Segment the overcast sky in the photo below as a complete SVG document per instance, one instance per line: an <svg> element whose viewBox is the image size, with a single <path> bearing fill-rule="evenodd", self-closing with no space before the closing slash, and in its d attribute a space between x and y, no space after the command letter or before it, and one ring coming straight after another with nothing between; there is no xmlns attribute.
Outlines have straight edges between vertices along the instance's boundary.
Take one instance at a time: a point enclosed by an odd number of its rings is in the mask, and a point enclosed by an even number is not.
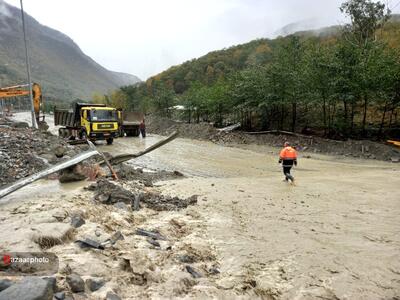
<svg viewBox="0 0 400 300"><path fill-rule="evenodd" d="M108 69L134 74L143 79L160 72L173 65L179 64L187 60L201 56L211 51L263 37L274 37L279 30L287 24L303 21L306 27L344 24L345 20L338 8L344 0L182 0L24 0L24 10L41 23L64 33L73 39L86 54ZM400 0L384 0L391 7L397 6L394 11L400 13ZM19 7L19 0L5 0L10 4Z"/></svg>

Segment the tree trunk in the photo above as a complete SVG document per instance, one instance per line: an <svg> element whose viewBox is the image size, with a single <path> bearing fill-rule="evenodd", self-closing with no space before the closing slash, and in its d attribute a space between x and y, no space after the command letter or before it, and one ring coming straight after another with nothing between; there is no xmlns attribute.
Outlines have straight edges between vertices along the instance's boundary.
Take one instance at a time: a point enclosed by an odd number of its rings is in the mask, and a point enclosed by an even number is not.
<svg viewBox="0 0 400 300"><path fill-rule="evenodd" d="M378 139L380 140L382 137L383 128L385 119L385 117L387 110L387 102L385 102L384 110L383 112L381 121L380 126L378 133Z"/></svg>
<svg viewBox="0 0 400 300"><path fill-rule="evenodd" d="M364 95L364 110L362 126L362 135L364 138L365 134L366 119L367 115L368 101L368 99L367 95Z"/></svg>
<svg viewBox="0 0 400 300"><path fill-rule="evenodd" d="M348 108L347 101L345 100L343 100L344 108L344 133L347 138L348 135Z"/></svg>
<svg viewBox="0 0 400 300"><path fill-rule="evenodd" d="M354 126L354 122L355 108L355 103L354 100L351 104L351 119L350 134L353 135Z"/></svg>
<svg viewBox="0 0 400 300"><path fill-rule="evenodd" d="M293 102L292 105L292 132L295 132L296 123L297 115L297 107L296 102Z"/></svg>
<svg viewBox="0 0 400 300"><path fill-rule="evenodd" d="M326 136L327 132L327 124L326 107L326 101L324 93L323 92L322 98L323 96L323 116L324 132L324 136Z"/></svg>

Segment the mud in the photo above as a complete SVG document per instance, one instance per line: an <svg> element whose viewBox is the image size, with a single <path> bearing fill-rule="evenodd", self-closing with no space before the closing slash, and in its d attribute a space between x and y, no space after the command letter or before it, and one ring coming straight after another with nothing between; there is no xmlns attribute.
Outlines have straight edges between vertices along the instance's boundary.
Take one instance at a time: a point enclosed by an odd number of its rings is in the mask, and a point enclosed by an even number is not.
<svg viewBox="0 0 400 300"><path fill-rule="evenodd" d="M91 185L86 189L95 192L94 199L104 204L113 204L121 202L129 205L136 210L141 206L147 207L156 211L167 211L178 210L186 208L190 205L195 205L197 202L197 196L193 195L184 199L174 196L166 196L157 191L152 191L144 188L144 186L138 183L132 182L128 185L129 190L121 186L117 183L113 183L105 179L101 179ZM138 203L138 207L134 208L136 200Z"/></svg>
<svg viewBox="0 0 400 300"><path fill-rule="evenodd" d="M162 170L182 172L185 177L155 180L151 186L146 186L138 173L118 183L122 189L136 196L137 192L162 195L166 199L185 199L197 194L197 204L177 210L160 211L144 206L137 212L94 200L95 192L83 189L85 182L62 185L55 181L42 180L7 197L0 204L0 227L3 233L0 237L0 251L41 251L41 245L36 242L38 236L51 236L61 242L48 249L60 258L60 268L56 276L58 290L70 292L66 279L67 274L76 273L84 279L101 277L105 283L98 291L84 293L91 299L104 299L109 292L117 294L123 299L151 298L220 299L397 299L400 294L400 267L398 256L400 251L398 190L400 170L399 164L341 156L330 156L300 151L299 164L293 171L296 181L296 187L283 182L283 173L277 161L279 148L255 144L226 147L215 143L181 138L147 155L129 162L128 166L154 172ZM98 146L114 154L140 151L161 138L151 134L145 139L117 139L113 146ZM83 249L74 241L87 238L101 243L110 239L118 230L124 238L102 250L89 248ZM138 228L162 235L165 239L153 239L135 234ZM81 227L71 229L71 218L76 214L86 221Z"/></svg>
<svg viewBox="0 0 400 300"><path fill-rule="evenodd" d="M387 144L365 140L351 140L343 141L326 139L316 136L296 136L277 134L266 134L252 135L242 131L226 132L222 132L207 123L193 124L189 124L182 122L178 122L158 117L152 116L147 119L147 128L150 133L165 135L178 130L180 137L211 141L218 144L234 146L255 144L256 145L266 145L276 147L281 147L285 141L289 141L293 145L299 150L310 153L318 153L357 158L382 160L387 161L398 161L400 158L400 149Z"/></svg>

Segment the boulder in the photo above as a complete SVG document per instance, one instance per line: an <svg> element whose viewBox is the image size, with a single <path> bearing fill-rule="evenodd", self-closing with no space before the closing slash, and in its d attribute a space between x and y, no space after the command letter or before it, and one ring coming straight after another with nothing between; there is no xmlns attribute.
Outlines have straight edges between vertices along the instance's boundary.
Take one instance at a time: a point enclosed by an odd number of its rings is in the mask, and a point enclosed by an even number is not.
<svg viewBox="0 0 400 300"><path fill-rule="evenodd" d="M66 154L67 150L66 148L60 145L59 145L54 148L54 153L57 158L61 158Z"/></svg>
<svg viewBox="0 0 400 300"><path fill-rule="evenodd" d="M79 275L75 274L72 274L68 276L67 275L66 280L67 282L70 287L72 292L76 293L79 292L83 292L85 289L85 284L83 280Z"/></svg>
<svg viewBox="0 0 400 300"><path fill-rule="evenodd" d="M73 215L71 218L71 223L72 227L77 228L81 227L84 223L85 225L85 220L79 215Z"/></svg>
<svg viewBox="0 0 400 300"><path fill-rule="evenodd" d="M90 278L86 280L86 284L90 291L96 291L101 288L105 284L105 280L101 278Z"/></svg>
<svg viewBox="0 0 400 300"><path fill-rule="evenodd" d="M60 173L59 181L62 183L74 182L79 181L86 179L86 175L83 172L82 168L80 164L79 164L72 167L62 170Z"/></svg>
<svg viewBox="0 0 400 300"><path fill-rule="evenodd" d="M26 122L14 122L13 124L12 122L12 127L17 128L29 128L29 124Z"/></svg>
<svg viewBox="0 0 400 300"><path fill-rule="evenodd" d="M21 281L12 285L6 289L0 292L0 300L8 300L12 299L25 300L52 300L53 296L53 289L50 282L46 280L36 277L26 277Z"/></svg>

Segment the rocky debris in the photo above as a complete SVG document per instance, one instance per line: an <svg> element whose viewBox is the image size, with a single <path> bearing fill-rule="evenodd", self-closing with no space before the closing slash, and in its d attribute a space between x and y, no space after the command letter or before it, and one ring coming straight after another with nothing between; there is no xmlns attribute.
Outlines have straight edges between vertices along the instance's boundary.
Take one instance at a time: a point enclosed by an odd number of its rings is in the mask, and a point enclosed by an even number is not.
<svg viewBox="0 0 400 300"><path fill-rule="evenodd" d="M177 171L168 171L164 170L156 171L145 171L141 168L135 168L127 164L122 164L116 171L119 178L125 180L138 180L146 186L152 186L155 182L163 180L169 180L182 178L185 176L181 172Z"/></svg>
<svg viewBox="0 0 400 300"><path fill-rule="evenodd" d="M194 195L185 199L182 199L178 197L166 196L159 194L148 193L143 200L147 207L153 209L157 211L170 211L182 209L188 207L189 205L193 205L197 203L197 195Z"/></svg>
<svg viewBox="0 0 400 300"><path fill-rule="evenodd" d="M96 241L89 238L84 238L86 239L81 239L74 241L79 244L81 248L92 248L97 249L104 250L104 246L99 242Z"/></svg>
<svg viewBox="0 0 400 300"><path fill-rule="evenodd" d="M67 276L66 279L67 282L72 292L76 293L81 292L83 292L85 289L85 283L83 279L77 274L73 273L73 274Z"/></svg>
<svg viewBox="0 0 400 300"><path fill-rule="evenodd" d="M187 272L191 274L193 278L201 278L202 276L201 274L192 267L188 265L186 265L185 268Z"/></svg>
<svg viewBox="0 0 400 300"><path fill-rule="evenodd" d="M158 231L154 230L151 231L138 228L135 233L137 235L146 236L151 238L155 240L167 240L164 236L159 233Z"/></svg>
<svg viewBox="0 0 400 300"><path fill-rule="evenodd" d="M106 295L106 300L122 300L119 296L111 292L108 292Z"/></svg>
<svg viewBox="0 0 400 300"><path fill-rule="evenodd" d="M0 292L0 300L8 300L12 299L25 300L53 300L53 289L50 281L45 280L38 277L27 277L19 282L12 285L8 288Z"/></svg>
<svg viewBox="0 0 400 300"><path fill-rule="evenodd" d="M71 226L75 228L79 228L80 227L84 224L85 224L85 220L79 215L76 214L71 217Z"/></svg>
<svg viewBox="0 0 400 300"><path fill-rule="evenodd" d="M99 289L104 285L106 281L104 279L100 278L90 278L85 281L86 285L89 289L89 290L93 292L93 291L97 291Z"/></svg>
<svg viewBox="0 0 400 300"><path fill-rule="evenodd" d="M8 279L0 279L0 292L6 289L12 285L14 284L14 282Z"/></svg>
<svg viewBox="0 0 400 300"><path fill-rule="evenodd" d="M118 202L131 203L132 199L134 199L134 194L131 192L105 179L100 179L95 183L89 186L88 189L96 191L95 195L95 199L105 204L114 204Z"/></svg>
<svg viewBox="0 0 400 300"><path fill-rule="evenodd" d="M64 141L48 132L44 132L23 126L11 121L6 121L0 117L0 124L4 123L11 124L17 124L16 127L0 127L0 187L1 187L38 172L48 167L48 164L54 164L63 160L56 157L53 146L62 147L65 155L72 156L80 152L88 147L87 145L73 147L69 145Z"/></svg>
<svg viewBox="0 0 400 300"><path fill-rule="evenodd" d="M132 205L135 211L139 206L138 202L143 203L147 207L159 211L169 211L182 209L197 203L197 196L195 195L185 199L177 197L166 196L156 192L142 191L140 186L136 186L135 192L132 192L124 188L105 179L99 179L97 182L89 186L88 189L95 192L95 200L96 200L104 204L114 204L118 202L123 202Z"/></svg>
<svg viewBox="0 0 400 300"><path fill-rule="evenodd" d="M125 239L121 232L119 231L116 232L108 239L103 243L105 243L109 242L110 243L113 245L118 241L120 240L124 240Z"/></svg>
<svg viewBox="0 0 400 300"><path fill-rule="evenodd" d="M147 242L157 248L160 248L161 246L159 242L155 239L150 237L149 236L146 240Z"/></svg>

